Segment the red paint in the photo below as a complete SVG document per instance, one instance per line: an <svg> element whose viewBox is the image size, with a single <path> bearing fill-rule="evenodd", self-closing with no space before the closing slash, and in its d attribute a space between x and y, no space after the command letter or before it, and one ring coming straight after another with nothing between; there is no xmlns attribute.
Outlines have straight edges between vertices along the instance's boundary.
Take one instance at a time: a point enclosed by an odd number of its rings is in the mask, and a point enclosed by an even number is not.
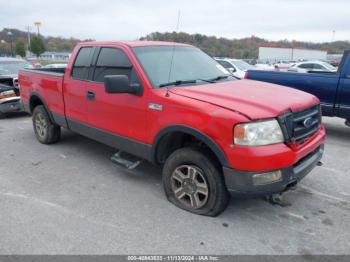
<svg viewBox="0 0 350 262"><path fill-rule="evenodd" d="M73 51L65 73L64 78L26 71L20 71L19 78L23 102L28 103L29 94L36 91L45 101L50 111L110 132L148 144L152 144L156 136L162 129L172 125L185 125L193 128L210 137L224 152L231 168L250 171L264 171L278 169L292 165L322 144L325 139L325 131L322 126L315 135L302 145L296 148L290 147L282 143L274 145L255 147L246 147L233 145L233 128L236 124L253 120L267 119L276 117L289 110L298 111L319 103L318 99L311 95L294 89L284 88L271 84L248 80L222 82L211 84L188 87L171 88L167 97L165 89L153 89L130 47L138 46L173 45L173 43L136 41L134 42L101 42L81 43ZM143 85L143 96L136 96L129 94L105 94L103 84L76 80L70 78L72 63L78 51L81 46L95 46L118 47L125 51L133 65ZM148 109L149 102L164 106L162 111ZM93 91L96 95L95 101L86 100L86 91Z"/></svg>

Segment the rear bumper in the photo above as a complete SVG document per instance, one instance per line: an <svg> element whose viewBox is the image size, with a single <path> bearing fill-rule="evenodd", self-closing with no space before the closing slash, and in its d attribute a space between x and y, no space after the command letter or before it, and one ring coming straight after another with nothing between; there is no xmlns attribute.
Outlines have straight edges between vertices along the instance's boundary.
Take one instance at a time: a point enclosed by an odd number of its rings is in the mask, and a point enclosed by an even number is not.
<svg viewBox="0 0 350 262"><path fill-rule="evenodd" d="M20 97L10 97L12 98L8 98L2 99L0 101L0 112L3 113L15 112L19 112L24 110L21 101Z"/></svg>
<svg viewBox="0 0 350 262"><path fill-rule="evenodd" d="M253 180L253 176L260 173L254 172L246 172L224 167L223 169L226 185L229 192L234 195L266 195L283 192L294 186L302 179L315 167L322 157L324 149L324 145L322 144L315 150L300 160L295 164L286 168L281 168L282 176L280 180L268 184L260 185L254 185Z"/></svg>

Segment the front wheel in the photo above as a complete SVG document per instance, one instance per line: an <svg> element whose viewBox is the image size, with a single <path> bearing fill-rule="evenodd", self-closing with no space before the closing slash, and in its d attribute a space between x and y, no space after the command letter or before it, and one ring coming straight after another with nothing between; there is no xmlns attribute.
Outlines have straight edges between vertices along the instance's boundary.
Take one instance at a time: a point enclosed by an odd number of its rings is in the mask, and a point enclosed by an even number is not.
<svg viewBox="0 0 350 262"><path fill-rule="evenodd" d="M226 207L229 200L229 195L226 188L222 174L219 169L214 160L208 156L210 155L199 149L193 148L181 148L172 153L167 160L163 168L163 184L168 200L177 206L181 208L196 214L211 216L215 216L222 212Z"/></svg>
<svg viewBox="0 0 350 262"><path fill-rule="evenodd" d="M36 137L39 142L45 144L49 144L57 142L60 138L61 131L59 126L51 121L47 111L46 110L44 106L40 105L34 108L32 119L33 121L33 126Z"/></svg>

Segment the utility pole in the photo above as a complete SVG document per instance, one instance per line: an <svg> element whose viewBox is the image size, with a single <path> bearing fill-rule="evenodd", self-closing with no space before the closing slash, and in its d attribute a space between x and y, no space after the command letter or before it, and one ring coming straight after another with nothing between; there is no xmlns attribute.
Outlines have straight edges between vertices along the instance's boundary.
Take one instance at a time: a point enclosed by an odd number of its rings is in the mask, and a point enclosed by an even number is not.
<svg viewBox="0 0 350 262"><path fill-rule="evenodd" d="M13 46L12 39L13 33L10 31L8 31L7 34L9 36L10 40L11 54L12 58L14 56L13 51Z"/></svg>
<svg viewBox="0 0 350 262"><path fill-rule="evenodd" d="M37 28L37 33L39 37L40 35L40 28L42 24L41 22L37 21L38 22L34 22L34 24Z"/></svg>
<svg viewBox="0 0 350 262"><path fill-rule="evenodd" d="M332 41L333 43L335 39L335 35L336 31L334 29L332 32Z"/></svg>
<svg viewBox="0 0 350 262"><path fill-rule="evenodd" d="M25 28L27 31L27 43L28 41L27 45L28 49L27 47L28 53L30 50L30 40L31 42L30 36L30 32L31 28L29 25Z"/></svg>

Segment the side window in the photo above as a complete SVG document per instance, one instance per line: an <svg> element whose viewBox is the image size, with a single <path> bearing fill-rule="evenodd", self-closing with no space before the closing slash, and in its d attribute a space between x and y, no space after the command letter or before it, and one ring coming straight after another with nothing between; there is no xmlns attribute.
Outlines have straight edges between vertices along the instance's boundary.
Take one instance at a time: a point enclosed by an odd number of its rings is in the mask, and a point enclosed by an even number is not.
<svg viewBox="0 0 350 262"><path fill-rule="evenodd" d="M104 76L109 75L127 75L129 78L131 83L139 82L136 74L134 70L130 61L127 56L122 50L115 48L102 48L99 54L96 64L93 77L93 81L98 82L104 82Z"/></svg>
<svg viewBox="0 0 350 262"><path fill-rule="evenodd" d="M82 47L79 51L77 56L73 65L72 72L71 74L73 78L84 80L88 79L88 72L90 65L91 57L93 48L91 47Z"/></svg>
<svg viewBox="0 0 350 262"><path fill-rule="evenodd" d="M223 66L224 68L228 69L229 68L233 68L233 66L229 63L226 61L221 60L217 60L217 62Z"/></svg>
<svg viewBox="0 0 350 262"><path fill-rule="evenodd" d="M317 69L324 70L326 69L322 66L318 64L313 64L313 69Z"/></svg>
<svg viewBox="0 0 350 262"><path fill-rule="evenodd" d="M311 64L302 64L297 67L304 69L309 69L309 70L313 69L313 65Z"/></svg>

